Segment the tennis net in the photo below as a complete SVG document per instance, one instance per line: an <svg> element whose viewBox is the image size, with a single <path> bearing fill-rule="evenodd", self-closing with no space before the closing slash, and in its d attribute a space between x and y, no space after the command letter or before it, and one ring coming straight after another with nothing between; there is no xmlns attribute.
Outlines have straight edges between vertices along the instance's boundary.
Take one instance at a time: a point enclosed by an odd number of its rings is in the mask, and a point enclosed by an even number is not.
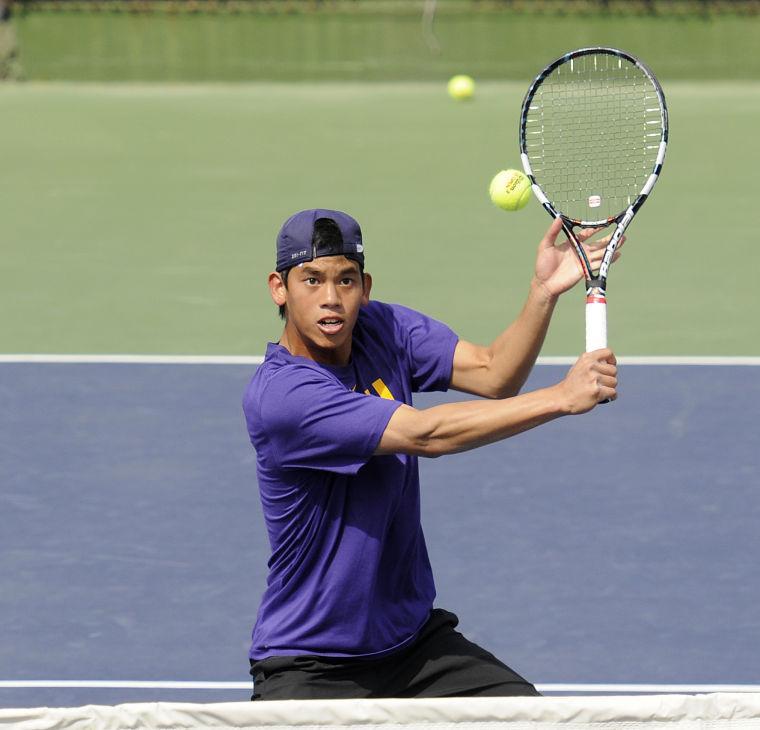
<svg viewBox="0 0 760 730"><path fill-rule="evenodd" d="M263 728L269 730L284 730L307 727L311 730L344 730L348 728L395 730L469 730L579 728L599 730L656 730L660 728L683 728L709 730L760 728L760 693L716 693L700 695L650 695L644 696L404 699L369 700L244 702L209 704L172 703L148 703L66 708L0 709L0 728L19 730L53 730L84 727L105 730L207 729L211 730Z"/></svg>

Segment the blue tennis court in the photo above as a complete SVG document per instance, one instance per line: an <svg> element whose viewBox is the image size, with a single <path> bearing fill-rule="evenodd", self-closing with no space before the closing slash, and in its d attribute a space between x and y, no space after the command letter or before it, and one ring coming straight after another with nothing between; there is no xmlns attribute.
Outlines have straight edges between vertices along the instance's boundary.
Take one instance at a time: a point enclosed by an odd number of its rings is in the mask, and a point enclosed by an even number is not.
<svg viewBox="0 0 760 730"><path fill-rule="evenodd" d="M760 368L734 365L631 365L621 368L621 399L584 417L562 419L498 445L455 456L421 462L424 522L439 592L438 604L459 614L462 630L537 684L570 683L758 684L760 583L756 560L760 550L760 468L756 416L760 409ZM247 643L265 577L268 548L256 490L255 454L248 443L239 401L254 365L82 364L0 363L0 504L0 705L8 707L166 700L205 702L247 699ZM538 365L528 388L559 380L566 366ZM223 683L203 689L160 685L168 681ZM132 687L85 687L86 680L133 682ZM420 407L460 395L420 395ZM67 681L74 687L32 686Z"/></svg>

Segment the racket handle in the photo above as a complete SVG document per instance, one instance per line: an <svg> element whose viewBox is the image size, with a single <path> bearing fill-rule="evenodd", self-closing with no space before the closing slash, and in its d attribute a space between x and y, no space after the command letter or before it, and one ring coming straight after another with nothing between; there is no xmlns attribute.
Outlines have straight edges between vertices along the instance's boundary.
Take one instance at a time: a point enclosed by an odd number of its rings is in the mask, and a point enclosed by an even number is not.
<svg viewBox="0 0 760 730"><path fill-rule="evenodd" d="M591 287L587 290L586 305L586 351L588 352L607 347L607 338L606 295L603 289L596 287Z"/></svg>

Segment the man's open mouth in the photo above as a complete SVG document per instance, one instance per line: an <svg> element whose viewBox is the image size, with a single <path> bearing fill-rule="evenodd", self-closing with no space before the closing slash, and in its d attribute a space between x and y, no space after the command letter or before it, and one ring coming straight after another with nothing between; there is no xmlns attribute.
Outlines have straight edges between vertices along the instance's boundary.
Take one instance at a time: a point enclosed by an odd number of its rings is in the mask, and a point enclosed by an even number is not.
<svg viewBox="0 0 760 730"><path fill-rule="evenodd" d="M318 321L318 325L325 334L334 334L338 332L342 329L344 322L342 319L333 317L327 317Z"/></svg>

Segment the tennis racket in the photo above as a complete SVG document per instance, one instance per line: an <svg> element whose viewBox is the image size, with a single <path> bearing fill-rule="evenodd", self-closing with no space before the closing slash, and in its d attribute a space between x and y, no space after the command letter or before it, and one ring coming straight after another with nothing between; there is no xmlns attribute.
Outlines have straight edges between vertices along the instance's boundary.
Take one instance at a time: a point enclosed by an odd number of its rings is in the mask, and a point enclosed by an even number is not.
<svg viewBox="0 0 760 730"><path fill-rule="evenodd" d="M655 185L663 164L668 140L668 113L662 89L653 73L635 57L614 48L594 47L572 51L555 60L539 73L530 86L522 104L519 133L522 164L536 197L553 218L558 217L582 267L586 285L586 352L607 346L606 290L609 267L623 234ZM598 270L592 270L587 256L575 232L575 228L605 227L616 223Z"/></svg>

